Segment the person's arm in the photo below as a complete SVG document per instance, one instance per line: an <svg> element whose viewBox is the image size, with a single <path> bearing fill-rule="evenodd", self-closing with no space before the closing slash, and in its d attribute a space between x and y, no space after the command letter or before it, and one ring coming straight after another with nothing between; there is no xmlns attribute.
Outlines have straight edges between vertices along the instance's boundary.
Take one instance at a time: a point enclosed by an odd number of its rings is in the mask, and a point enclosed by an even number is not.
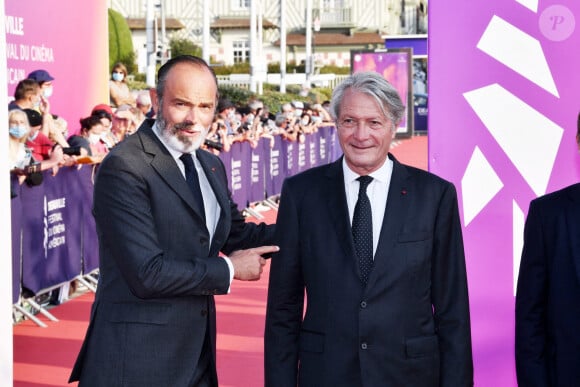
<svg viewBox="0 0 580 387"><path fill-rule="evenodd" d="M517 379L520 386L549 386L548 369L548 359L546 343L547 337L546 327L547 315L547 297L548 277L547 258L544 254L545 249L543 235L543 227L536 203L532 200L524 230L524 242L519 272L516 296L515 315L516 326L515 331L515 350Z"/></svg>
<svg viewBox="0 0 580 387"><path fill-rule="evenodd" d="M271 260L264 340L265 380L265 387L296 387L297 379L299 351L299 338L304 306L304 284L302 276L301 259L299 254L300 236L298 207L287 183L283 184L276 229L276 240L280 248L280 252L274 255Z"/></svg>
<svg viewBox="0 0 580 387"><path fill-rule="evenodd" d="M452 184L447 183L442 192L438 207L434 232L431 279L432 301L440 354L440 386L445 387L473 386L473 368L471 338L469 305L466 270L464 250L456 190Z"/></svg>

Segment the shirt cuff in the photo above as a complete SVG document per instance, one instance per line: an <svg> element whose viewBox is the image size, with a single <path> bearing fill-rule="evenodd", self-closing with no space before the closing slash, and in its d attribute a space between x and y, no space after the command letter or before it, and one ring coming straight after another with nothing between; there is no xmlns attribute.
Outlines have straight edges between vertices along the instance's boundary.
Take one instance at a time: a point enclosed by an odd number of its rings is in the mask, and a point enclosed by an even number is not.
<svg viewBox="0 0 580 387"><path fill-rule="evenodd" d="M228 257L225 256L221 257L225 260L227 264L229 269L230 281L230 285L227 292L228 294L230 293L231 285L232 282L234 277L234 269L233 265L231 261Z"/></svg>

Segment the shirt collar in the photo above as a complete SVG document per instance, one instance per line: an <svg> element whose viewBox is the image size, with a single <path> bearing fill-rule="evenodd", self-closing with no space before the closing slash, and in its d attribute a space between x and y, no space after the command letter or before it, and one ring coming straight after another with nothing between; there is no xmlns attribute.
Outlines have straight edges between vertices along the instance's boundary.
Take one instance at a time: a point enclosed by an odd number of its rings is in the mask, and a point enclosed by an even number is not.
<svg viewBox="0 0 580 387"><path fill-rule="evenodd" d="M368 175L374 179L382 183L388 183L391 177L393 168L393 161L387 157L386 160L380 168L373 172ZM353 183L360 175L351 170L347 164L345 158L343 157L342 165L345 182L349 183Z"/></svg>

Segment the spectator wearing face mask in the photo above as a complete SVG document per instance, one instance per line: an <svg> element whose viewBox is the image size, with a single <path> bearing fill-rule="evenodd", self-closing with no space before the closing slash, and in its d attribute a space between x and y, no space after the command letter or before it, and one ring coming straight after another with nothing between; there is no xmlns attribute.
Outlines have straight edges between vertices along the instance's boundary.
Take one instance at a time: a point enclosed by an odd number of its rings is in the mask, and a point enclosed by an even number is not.
<svg viewBox="0 0 580 387"><path fill-rule="evenodd" d="M27 146L27 142L31 129L26 111L18 109L13 109L8 113L9 133L8 159L11 173L16 173L19 177L20 184L25 181L29 173L28 168L32 165L37 165L38 172L53 168L53 173L57 173L58 167L64 163L64 156L62 148L58 145L48 149L49 154L47 158L43 160L35 160L31 149Z"/></svg>
<svg viewBox="0 0 580 387"><path fill-rule="evenodd" d="M68 141L71 147L75 147L79 146L87 151L88 155L96 162L98 162L108 153L108 149L105 144L101 139L105 129L99 117L92 115L88 117L80 119L81 130L79 135L74 135L69 137Z"/></svg>
<svg viewBox="0 0 580 387"><path fill-rule="evenodd" d="M53 82L55 79L49 72L43 69L33 70L28 76L28 79L34 80L38 83L40 91L40 102L37 108L43 115L43 127L41 131L53 141L64 147L68 146L66 139L68 136L68 123L60 116L49 111L50 106L49 101L50 97L53 95L54 89Z"/></svg>
<svg viewBox="0 0 580 387"><path fill-rule="evenodd" d="M119 62L113 66L111 78L109 82L110 94L110 103L112 107L118 107L122 105L127 104L132 106L136 106L135 100L128 85L126 80L127 76L127 68L123 63Z"/></svg>

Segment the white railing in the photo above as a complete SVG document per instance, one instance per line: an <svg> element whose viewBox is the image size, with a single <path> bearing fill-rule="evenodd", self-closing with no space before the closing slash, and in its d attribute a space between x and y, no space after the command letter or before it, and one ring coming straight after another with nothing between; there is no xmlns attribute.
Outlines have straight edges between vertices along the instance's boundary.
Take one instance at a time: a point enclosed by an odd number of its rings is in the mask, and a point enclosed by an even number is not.
<svg viewBox="0 0 580 387"><path fill-rule="evenodd" d="M219 85L237 87L245 89L250 89L250 74L232 74L230 75L221 75L217 76ZM344 80L349 75L323 74L311 75L310 83L318 87L328 87L332 89ZM293 73L289 74L286 74L285 83L288 84L303 85L306 81L306 75L302 73ZM261 81L267 84L280 85L280 73L271 73L262 77Z"/></svg>

